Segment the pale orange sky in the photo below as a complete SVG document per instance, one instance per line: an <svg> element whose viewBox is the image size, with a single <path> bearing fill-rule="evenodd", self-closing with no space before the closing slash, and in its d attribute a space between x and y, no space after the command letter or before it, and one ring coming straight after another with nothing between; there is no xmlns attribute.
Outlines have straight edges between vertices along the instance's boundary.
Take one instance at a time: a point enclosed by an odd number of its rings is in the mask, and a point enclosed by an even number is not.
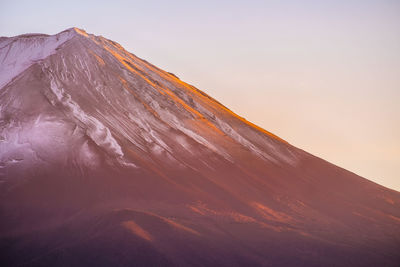
<svg viewBox="0 0 400 267"><path fill-rule="evenodd" d="M80 27L91 33L104 36L120 43L131 52L166 70L174 73L187 82L208 93L240 115L287 140L294 145L378 183L400 191L400 1L217 1L111 1L41 1L17 1L5 0L0 2L0 36L10 36L30 32L56 33L72 26Z"/></svg>

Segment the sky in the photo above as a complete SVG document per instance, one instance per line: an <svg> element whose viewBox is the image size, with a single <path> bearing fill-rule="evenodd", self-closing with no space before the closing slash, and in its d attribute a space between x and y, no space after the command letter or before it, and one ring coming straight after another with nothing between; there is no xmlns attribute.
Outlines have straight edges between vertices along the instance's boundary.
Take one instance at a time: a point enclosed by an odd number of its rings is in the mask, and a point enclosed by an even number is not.
<svg viewBox="0 0 400 267"><path fill-rule="evenodd" d="M71 27L77 27L97 35L102 35L119 43L132 53L168 71L209 94L246 119L276 134L292 144L313 154L387 187L400 191L400 1L376 0L298 1L173 1L117 1L74 1L39 1L0 0L0 36L13 36L25 33L41 33L54 34Z"/></svg>

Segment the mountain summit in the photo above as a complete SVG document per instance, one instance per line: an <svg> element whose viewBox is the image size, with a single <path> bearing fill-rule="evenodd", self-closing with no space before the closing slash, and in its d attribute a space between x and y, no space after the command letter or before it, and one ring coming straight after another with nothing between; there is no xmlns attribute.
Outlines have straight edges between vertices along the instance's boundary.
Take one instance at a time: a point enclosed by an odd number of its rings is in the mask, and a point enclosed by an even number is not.
<svg viewBox="0 0 400 267"><path fill-rule="evenodd" d="M117 43L100 36L95 36L77 28L72 28L54 35L31 34L0 38L0 259L4 266L337 266L398 266L400 262L400 193L383 187L300 150L273 134L245 120L203 92L127 51Z"/></svg>

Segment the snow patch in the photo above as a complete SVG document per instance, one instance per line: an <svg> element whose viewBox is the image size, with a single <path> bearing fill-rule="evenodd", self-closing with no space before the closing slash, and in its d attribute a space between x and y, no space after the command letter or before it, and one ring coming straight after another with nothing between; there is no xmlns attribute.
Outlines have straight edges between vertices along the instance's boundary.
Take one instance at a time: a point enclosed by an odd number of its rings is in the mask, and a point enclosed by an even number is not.
<svg viewBox="0 0 400 267"><path fill-rule="evenodd" d="M206 140L206 139L192 131L186 128L181 126L182 125L177 125L177 129L181 131L193 139L197 142L203 145L211 150L216 153L220 155L226 159L231 162L233 162L233 160L230 155L224 152L220 149L218 149L212 144Z"/></svg>
<svg viewBox="0 0 400 267"><path fill-rule="evenodd" d="M52 78L50 86L52 91L57 98L58 102L62 103L63 105L71 114L74 117L84 125L87 134L98 146L102 148L108 153L115 156L119 157L123 157L124 155L120 146L116 140L113 137L108 127L102 124L100 121L84 112L77 103L72 100L70 95L66 93L63 89L58 86Z"/></svg>
<svg viewBox="0 0 400 267"><path fill-rule="evenodd" d="M42 35L31 35L10 37L0 43L0 88L1 88L34 63L47 57L53 54L58 47L76 35L76 32L69 31L65 31L58 34L50 36Z"/></svg>
<svg viewBox="0 0 400 267"><path fill-rule="evenodd" d="M270 161L275 162L276 162L276 160L267 154L262 151L249 141L248 140L244 138L238 133L228 124L216 117L215 120L220 129L229 136L236 141L253 152L261 156Z"/></svg>
<svg viewBox="0 0 400 267"><path fill-rule="evenodd" d="M6 125L6 127L2 129L1 134L4 139L0 144L0 162L9 165L11 164L21 166L28 166L34 163L40 163L65 162L70 154L66 151L71 151L70 140L65 138L66 134L70 129L70 125L54 117L44 117L40 116L34 120L24 122L16 121L12 121Z"/></svg>

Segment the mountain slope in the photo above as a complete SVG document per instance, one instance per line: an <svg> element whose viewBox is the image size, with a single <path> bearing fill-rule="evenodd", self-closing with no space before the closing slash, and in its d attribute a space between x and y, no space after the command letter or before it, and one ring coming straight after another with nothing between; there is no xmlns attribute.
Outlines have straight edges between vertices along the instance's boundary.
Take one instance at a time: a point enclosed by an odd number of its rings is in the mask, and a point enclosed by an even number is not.
<svg viewBox="0 0 400 267"><path fill-rule="evenodd" d="M115 42L72 28L53 36L27 35L0 39L0 111L0 217L0 232L1 260L9 265L48 266L126 266L133 265L294 266L348 265L355 266L397 266L400 262L400 193L378 185L300 150L274 135L246 121L201 91L128 52Z"/></svg>

